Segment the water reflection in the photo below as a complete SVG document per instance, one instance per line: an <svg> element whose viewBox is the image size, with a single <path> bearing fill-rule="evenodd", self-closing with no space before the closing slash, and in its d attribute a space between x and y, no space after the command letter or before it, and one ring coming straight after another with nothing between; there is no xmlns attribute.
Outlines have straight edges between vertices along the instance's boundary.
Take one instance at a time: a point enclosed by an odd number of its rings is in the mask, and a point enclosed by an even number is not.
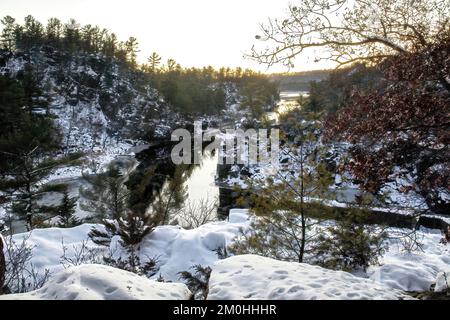
<svg viewBox="0 0 450 320"><path fill-rule="evenodd" d="M174 165L170 158L171 145L150 148L139 153L137 157L141 163L130 177L129 187L132 191L131 207L138 212L150 212L157 213L164 217L164 223L178 223L182 225L188 220L184 215L188 215L191 220L205 220L206 217L201 216L208 212L207 220L216 219L217 213L219 190L215 183L218 158L217 153L203 153L201 164L193 165ZM192 217L193 213L199 217Z"/></svg>

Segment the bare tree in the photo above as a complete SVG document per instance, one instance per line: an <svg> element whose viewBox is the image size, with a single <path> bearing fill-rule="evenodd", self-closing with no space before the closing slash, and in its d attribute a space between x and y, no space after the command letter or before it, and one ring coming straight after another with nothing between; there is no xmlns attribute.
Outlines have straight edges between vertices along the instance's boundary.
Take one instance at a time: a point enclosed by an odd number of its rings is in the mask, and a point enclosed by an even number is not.
<svg viewBox="0 0 450 320"><path fill-rule="evenodd" d="M270 66L279 63L292 68L295 57L308 51L317 50L315 61L332 60L340 66L358 61L376 62L388 56L428 46L431 38L448 27L450 12L450 0L376 0L372 1L362 0L304 0L296 4L289 5L288 15L283 19L271 19L265 24L261 24L262 35L257 35L256 39L263 41L266 46L254 46L249 56L259 62Z"/></svg>
<svg viewBox="0 0 450 320"><path fill-rule="evenodd" d="M38 289L43 286L50 276L50 272L47 268L43 273L36 270L31 260L33 256L33 252L34 246L30 246L28 243L29 236L24 238L19 242L14 241L11 236L7 238L4 249L5 257L5 278L4 282L3 293L20 293L32 291Z"/></svg>
<svg viewBox="0 0 450 320"><path fill-rule="evenodd" d="M88 246L89 242L89 239L82 241L80 245L72 245L72 255L69 255L69 250L68 246L64 242L64 238L61 241L62 254L60 258L60 262L64 268L68 268L74 266L78 266L84 264L100 264L102 261L101 257L104 249L99 247L91 248Z"/></svg>
<svg viewBox="0 0 450 320"><path fill-rule="evenodd" d="M215 220L215 212L217 208L217 198L210 199L206 198L203 198L198 201L189 201L185 203L184 207L179 215L178 215L181 220L181 223L185 228L190 229L197 228L207 223Z"/></svg>

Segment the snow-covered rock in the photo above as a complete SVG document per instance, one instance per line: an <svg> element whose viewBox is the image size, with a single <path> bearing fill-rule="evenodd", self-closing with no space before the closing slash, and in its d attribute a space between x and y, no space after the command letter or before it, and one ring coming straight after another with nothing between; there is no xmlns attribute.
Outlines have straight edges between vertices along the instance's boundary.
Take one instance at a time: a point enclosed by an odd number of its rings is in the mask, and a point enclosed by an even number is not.
<svg viewBox="0 0 450 320"><path fill-rule="evenodd" d="M0 299L25 300L189 300L191 293L185 284L177 283L166 283L154 281L123 270L101 265L87 264L63 270L55 275L49 282L39 289L28 293L0 296Z"/></svg>
<svg viewBox="0 0 450 320"><path fill-rule="evenodd" d="M387 300L398 299L408 299L409 297L400 291L388 287L368 279L360 278L346 272L330 270L302 263L286 262L254 255L239 255L222 260L213 265L210 281L208 299L213 300L223 299L227 300L232 299L279 300L277 299L298 300L331 299L383 299Z"/></svg>
<svg viewBox="0 0 450 320"><path fill-rule="evenodd" d="M179 272L188 270L194 265L210 266L218 260L217 249L231 244L233 240L239 233L241 229L249 227L248 216L244 217L244 211L238 209L230 211L230 222L224 221L211 222L194 229L187 230L177 226L161 226L156 228L154 232L145 238L141 246L141 255L143 259L146 257L157 257L160 264L160 268L157 276L161 276L166 280L179 281Z"/></svg>
<svg viewBox="0 0 450 320"><path fill-rule="evenodd" d="M449 291L450 289L450 268L448 271L442 272L439 273L436 279L436 282L434 290L436 292L442 292Z"/></svg>

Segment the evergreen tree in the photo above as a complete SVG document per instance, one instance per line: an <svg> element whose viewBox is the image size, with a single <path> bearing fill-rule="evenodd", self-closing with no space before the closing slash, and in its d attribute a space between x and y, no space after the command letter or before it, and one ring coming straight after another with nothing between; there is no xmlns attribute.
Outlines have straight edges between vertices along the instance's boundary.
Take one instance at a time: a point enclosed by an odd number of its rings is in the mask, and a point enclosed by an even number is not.
<svg viewBox="0 0 450 320"><path fill-rule="evenodd" d="M102 51L106 56L111 57L115 57L116 51L116 50L118 43L117 36L113 33L109 35L109 34L106 35L104 41L103 39Z"/></svg>
<svg viewBox="0 0 450 320"><path fill-rule="evenodd" d="M128 60L128 55L127 46L125 42L121 41L122 42L119 42L115 51L115 57L123 64L125 64Z"/></svg>
<svg viewBox="0 0 450 320"><path fill-rule="evenodd" d="M6 102L0 105L1 123L5 126L0 129L0 164L0 189L7 194L13 203L13 210L27 220L28 229L33 228L33 215L40 211L35 200L38 193L38 182L52 171L64 159L52 159L59 145L56 131L51 120L43 116L37 116L23 109L23 101L26 101L23 88L19 83L5 78L0 78L0 98Z"/></svg>
<svg viewBox="0 0 450 320"><path fill-rule="evenodd" d="M61 205L57 207L57 211L56 212L59 218L58 226L62 228L70 228L81 224L81 222L75 215L77 203L78 198L70 198L68 190L64 190L63 197Z"/></svg>
<svg viewBox="0 0 450 320"><path fill-rule="evenodd" d="M3 28L1 35L2 43L2 48L12 53L15 48L16 40L16 24L15 19L10 16L5 16L1 21Z"/></svg>
<svg viewBox="0 0 450 320"><path fill-rule="evenodd" d="M43 44L44 36L44 29L43 25L32 16L29 15L25 17L25 21L23 31L22 42L24 50L30 50L31 48L39 46Z"/></svg>
<svg viewBox="0 0 450 320"><path fill-rule="evenodd" d="M328 227L325 232L320 235L317 242L318 244L313 250L320 265L327 268L349 271L361 269L364 271L371 265L377 264L387 248L386 244L384 241L387 237L387 233L378 227L364 224L368 213L360 208L350 208L337 220L335 224Z"/></svg>
<svg viewBox="0 0 450 320"><path fill-rule="evenodd" d="M132 37L131 37L126 41L125 45L127 58L133 68L137 66L137 53L139 52L138 47L138 43L136 38Z"/></svg>
<svg viewBox="0 0 450 320"><path fill-rule="evenodd" d="M20 83L7 77L0 76L0 137L5 137L13 132L20 130L21 126L23 114L22 106L25 104L24 90Z"/></svg>
<svg viewBox="0 0 450 320"><path fill-rule="evenodd" d="M126 178L118 167L111 164L107 170L96 175L83 174L84 179L88 181L91 184L91 188L80 188L80 193L87 201L81 205L83 209L96 213L97 218L106 218L119 219L125 210L127 206L129 195L125 182Z"/></svg>
<svg viewBox="0 0 450 320"><path fill-rule="evenodd" d="M278 168L271 177L263 181L249 181L250 198L253 205L252 211L255 215L250 232L244 233L242 239L236 242L230 249L237 254L253 253L282 260L295 260L302 263L305 258L305 253L311 251L311 244L316 240L317 234L314 230L314 226L331 215L326 213L326 208L320 205L319 201L313 201L316 197L324 198L333 180L324 163L320 162L321 148L317 141L320 134L320 125L316 120L319 115L302 111L298 111L289 115L284 121L285 140L292 139L290 143L285 144L282 149L282 156L286 161L288 169ZM300 118L307 121L299 121Z"/></svg>
<svg viewBox="0 0 450 320"><path fill-rule="evenodd" d="M64 25L64 40L63 42L65 50L70 54L68 55L72 54L77 51L80 47L80 25L74 19L70 19L69 22Z"/></svg>
<svg viewBox="0 0 450 320"><path fill-rule="evenodd" d="M119 243L126 252L128 257L121 255L117 257L113 255L104 257L104 261L109 265L125 270L142 275L151 276L155 274L156 264L156 260L149 258L146 263L142 263L139 255L140 245L144 238L151 233L160 222L159 218L148 214L137 214L127 210L121 214L120 218L112 220L103 219L104 229L92 228L89 234L90 239L96 244L104 246L110 246L112 237L116 236L120 237Z"/></svg>
<svg viewBox="0 0 450 320"><path fill-rule="evenodd" d="M48 21L46 28L46 33L47 43L58 48L60 48L60 42L62 37L63 31L63 26L60 20L56 18L50 18Z"/></svg>
<svg viewBox="0 0 450 320"><path fill-rule="evenodd" d="M30 114L36 113L41 114L44 110L47 114L49 103L49 98L41 87L42 84L35 69L31 63L27 63L24 69L24 73L22 81L25 97L25 105L27 109Z"/></svg>
<svg viewBox="0 0 450 320"><path fill-rule="evenodd" d="M179 66L175 60L173 59L168 59L167 62L167 70L168 72L172 72L176 70Z"/></svg>
<svg viewBox="0 0 450 320"><path fill-rule="evenodd" d="M148 67L149 72L153 74L156 73L161 62L161 57L155 52L153 52L151 56L148 59L149 66Z"/></svg>
<svg viewBox="0 0 450 320"><path fill-rule="evenodd" d="M209 290L209 282L212 270L209 266L205 267L199 265L195 265L190 268L194 270L194 273L187 271L180 272L180 277L187 285L189 289L193 294L195 300L206 300Z"/></svg>

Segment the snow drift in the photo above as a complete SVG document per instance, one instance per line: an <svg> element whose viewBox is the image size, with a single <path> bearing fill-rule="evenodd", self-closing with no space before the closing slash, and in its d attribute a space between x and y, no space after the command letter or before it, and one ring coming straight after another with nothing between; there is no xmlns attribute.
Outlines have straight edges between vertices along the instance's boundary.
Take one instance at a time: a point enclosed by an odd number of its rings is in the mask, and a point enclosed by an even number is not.
<svg viewBox="0 0 450 320"><path fill-rule="evenodd" d="M13 300L188 300L192 294L185 285L180 283L163 283L148 279L129 272L107 266L101 265L86 264L80 266L72 267L56 274L48 283L38 290L27 293L0 296L0 299Z"/></svg>
<svg viewBox="0 0 450 320"><path fill-rule="evenodd" d="M230 245L239 234L240 229L245 229L249 227L248 210L242 209L231 209L228 221L210 222L198 228L187 230L177 226L159 226L142 241L140 248L140 259L145 262L148 257L157 258L159 270L154 278L162 277L166 281L181 282L179 272L190 270L193 265L212 266L219 260L216 250L221 247ZM418 233L418 238L422 243L423 251L411 252L405 252L400 242L393 239L389 239L389 249L382 258L380 266L370 266L365 276L382 286L404 291L427 291L434 284L439 273L443 271L447 271L450 264L450 246L438 243L441 237L439 230L420 229ZM98 260L90 260L83 263L102 263L102 254L110 251L117 251L118 243L118 237L114 237L110 248L98 246L88 239L88 234L92 227L100 227L102 225L84 224L78 227L63 229L58 228L38 229L34 230L30 233L15 234L12 240L19 244L25 239L28 246L33 247L33 256L29 262L41 275L48 268L52 277L65 268L62 263L63 247L66 246L66 256L70 258L75 256L80 247L84 245L87 249L97 252ZM324 272L325 282L341 281L339 277L334 278L334 271ZM255 297L268 298L268 290L263 286L254 290L263 289ZM255 268L255 277L269 277ZM401 230L397 229L388 229L390 233L398 235ZM356 278L364 283L369 280L362 278ZM287 296L297 297L298 293L292 293ZM297 263L292 263L293 268L299 268ZM309 267L302 265L302 270ZM361 294L361 298L369 298ZM304 281L293 279L294 282Z"/></svg>
<svg viewBox="0 0 450 320"><path fill-rule="evenodd" d="M389 300L408 299L409 297L401 292L368 279L360 278L346 272L330 270L302 263L280 261L254 255L239 255L218 262L213 266L210 281L208 300L214 300L223 299L227 300L232 299L278 300L282 299L292 300L339 299L345 300L356 299L378 299Z"/></svg>

